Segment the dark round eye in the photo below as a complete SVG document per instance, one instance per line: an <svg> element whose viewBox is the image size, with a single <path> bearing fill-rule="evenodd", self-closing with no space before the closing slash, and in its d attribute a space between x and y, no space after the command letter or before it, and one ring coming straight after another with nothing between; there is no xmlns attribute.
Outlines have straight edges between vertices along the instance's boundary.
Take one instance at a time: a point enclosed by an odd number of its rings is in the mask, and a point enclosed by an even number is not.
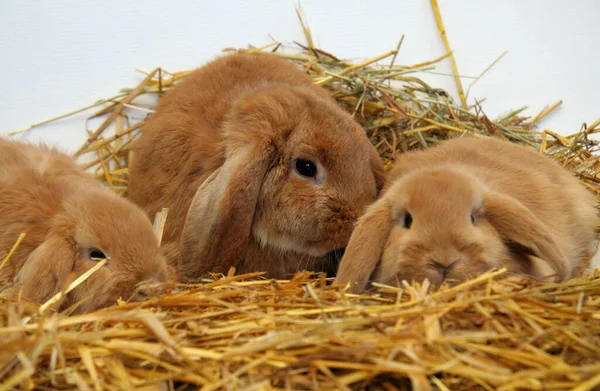
<svg viewBox="0 0 600 391"><path fill-rule="evenodd" d="M471 223L474 224L475 224L475 217L472 213L470 217L471 217Z"/></svg>
<svg viewBox="0 0 600 391"><path fill-rule="evenodd" d="M105 254L101 251L97 249L90 249L89 251L89 255L90 259L105 259L107 258Z"/></svg>
<svg viewBox="0 0 600 391"><path fill-rule="evenodd" d="M295 168L298 173L303 176L307 177L311 177L311 178L315 176L317 172L317 168L315 164L312 162L308 160L301 159L297 159L295 163Z"/></svg>
<svg viewBox="0 0 600 391"><path fill-rule="evenodd" d="M413 220L413 219L410 213L407 212L404 216L404 220L403 222L404 228L408 229L411 227Z"/></svg>

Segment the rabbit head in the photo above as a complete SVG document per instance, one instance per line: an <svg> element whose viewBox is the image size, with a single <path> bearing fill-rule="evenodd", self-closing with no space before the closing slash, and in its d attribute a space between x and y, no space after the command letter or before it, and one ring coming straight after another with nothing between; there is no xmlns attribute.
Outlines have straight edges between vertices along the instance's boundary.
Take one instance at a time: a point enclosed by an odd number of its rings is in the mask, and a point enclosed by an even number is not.
<svg viewBox="0 0 600 391"><path fill-rule="evenodd" d="M409 172L392 183L382 197L368 209L359 221L341 263L335 282L341 284L352 283L352 291L359 292L365 289L370 280L395 285L401 280L416 281L427 279L434 284L460 282L495 268L505 267L510 272L541 277L555 274L560 281L565 278L567 273L564 256L544 224L518 200L488 187L474 174L460 166L440 165Z"/></svg>
<svg viewBox="0 0 600 391"><path fill-rule="evenodd" d="M223 127L225 162L200 187L193 198L182 235L182 245L179 271L183 277L195 278L209 271L226 272L230 266L238 266L251 240L276 252L297 254L308 257L325 257L327 253L346 246L356 219L362 214L367 205L375 200L385 181L385 171L377 153L358 124L332 100L324 94L316 94L313 86L295 86L267 84L261 88L254 88L239 96L226 118ZM311 265L318 268L324 265Z"/></svg>
<svg viewBox="0 0 600 391"><path fill-rule="evenodd" d="M67 295L59 309L64 309L76 303L75 312L83 312L113 304L120 298L138 300L159 292L155 287L147 284L167 282L170 270L161 254L148 217L131 203L104 189L92 189L85 185L73 185L63 200L60 211L51 219L45 240L30 254L17 276L23 285L23 296L38 303L44 302L67 287L69 283L103 259L108 262Z"/></svg>

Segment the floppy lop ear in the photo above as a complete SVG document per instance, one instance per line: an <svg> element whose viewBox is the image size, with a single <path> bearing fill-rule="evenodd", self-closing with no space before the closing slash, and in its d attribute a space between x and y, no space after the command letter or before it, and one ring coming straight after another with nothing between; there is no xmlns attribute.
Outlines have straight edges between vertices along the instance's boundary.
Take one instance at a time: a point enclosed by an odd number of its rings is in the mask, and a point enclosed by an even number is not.
<svg viewBox="0 0 600 391"><path fill-rule="evenodd" d="M364 214L358 220L342 259L335 279L333 284L346 284L350 283L350 292L357 293L362 292L366 287L369 282L370 277L380 261L381 256L392 229L392 213L391 208L387 200L383 199L371 205Z"/></svg>
<svg viewBox="0 0 600 391"><path fill-rule="evenodd" d="M384 188L386 184L387 178L387 172L386 172L382 161L376 149L372 147L371 159L370 164L371 162L371 169L373 173L375 180L377 192L377 196L381 195L381 193Z"/></svg>
<svg viewBox="0 0 600 391"><path fill-rule="evenodd" d="M31 253L18 274L19 282L23 285L22 296L37 303L42 304L61 290L66 288L69 278L69 274L73 270L76 256L74 246L63 238L56 235L51 235Z"/></svg>
<svg viewBox="0 0 600 391"><path fill-rule="evenodd" d="M229 151L225 163L206 179L197 191L189 208L181 239L179 266L180 279L185 282L200 278L207 272L226 273L231 266L235 267L244 259L251 236L251 232L256 207L264 178L268 169L273 151L269 148L263 148L244 145Z"/></svg>
<svg viewBox="0 0 600 391"><path fill-rule="evenodd" d="M538 258L532 260L532 274L538 277L548 276L549 274L556 273L556 277L560 282L568 277L567 260L542 221L538 218L527 208L517 200L509 196L494 192L490 192L485 195L483 203L484 215L505 242L514 243L525 249L526 254Z"/></svg>

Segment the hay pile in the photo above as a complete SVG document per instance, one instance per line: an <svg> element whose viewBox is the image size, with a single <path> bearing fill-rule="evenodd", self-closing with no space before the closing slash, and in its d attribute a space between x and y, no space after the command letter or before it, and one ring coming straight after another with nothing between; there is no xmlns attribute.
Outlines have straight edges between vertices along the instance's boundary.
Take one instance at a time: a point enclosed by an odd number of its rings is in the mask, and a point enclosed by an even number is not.
<svg viewBox="0 0 600 391"><path fill-rule="evenodd" d="M600 387L600 270L561 284L540 283L526 278L507 277L501 269L454 287L434 289L426 284L406 284L400 288L381 286L379 293L366 296L345 294L343 287L329 287L324 277L301 272L291 280L267 280L258 274L215 276L195 286L174 286L169 294L141 303L124 303L85 315L70 316L42 311L34 304L0 298L0 389L171 390L197 386L203 390L299 390L303 389L440 390L594 389ZM356 117L390 169L397 153L430 146L460 134L500 135L509 140L530 145L570 168L586 186L598 194L598 146L591 136L600 131L600 120L565 138L553 132L534 130L539 121L561 103L553 104L533 118L522 117L518 109L494 120L485 116L478 105L467 106L464 91L456 103L445 91L429 86L416 76L449 56L413 66L396 65L394 61L401 46L374 59L358 63L347 62L315 47L305 25L307 44L288 48L277 42L257 48L235 49L285 57L301 65L319 84L335 93L336 99ZM170 73L160 68L147 73L138 86L76 112L98 106L99 110L91 117L103 120L75 155L114 191L127 195L127 154L147 115L151 115L155 102L148 103L148 97L158 98L189 72ZM441 31L444 24L436 11ZM376 63L391 58L385 66Z"/></svg>
<svg viewBox="0 0 600 391"><path fill-rule="evenodd" d="M25 303L1 303L0 353L2 391L21 383L24 389L134 389L155 390L178 389L180 383L194 384L204 390L290 390L363 389L389 391L413 388L417 390L518 389L568 389L587 390L600 383L600 275L559 284L538 285L525 279L506 279L499 270L462 285L427 294L427 286L407 285L402 288L382 288L381 294L370 296L348 296L338 287L327 286L323 278L310 278L309 273L299 274L290 281L261 280L252 275L225 277L203 285L179 288L170 294L141 304L125 304L86 315L70 316L58 315L38 316L35 306Z"/></svg>

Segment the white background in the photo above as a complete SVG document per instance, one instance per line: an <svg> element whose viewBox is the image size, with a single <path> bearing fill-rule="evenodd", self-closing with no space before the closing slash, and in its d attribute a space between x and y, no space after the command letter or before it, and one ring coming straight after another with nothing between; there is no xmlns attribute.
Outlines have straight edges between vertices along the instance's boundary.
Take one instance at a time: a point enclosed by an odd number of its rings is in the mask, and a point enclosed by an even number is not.
<svg viewBox="0 0 600 391"><path fill-rule="evenodd" d="M114 94L121 88L135 86L142 78L133 68L149 70L160 65L170 71L186 70L200 65L217 55L223 48L265 44L271 41L270 35L281 41L304 40L295 10L297 0L209 1L106 0L102 1L52 0L1 0L0 8L0 134L73 110ZM597 103L600 84L600 51L597 41L600 36L600 0L561 1L557 0L439 0L440 7L461 75L476 76L506 50L507 55L472 88L470 100L488 98L483 107L486 113L494 117L508 110L528 106L527 114L534 115L547 105L559 100L565 101L560 109L540 124L563 135L576 132L584 122L590 123L600 117L600 107ZM402 35L406 35L397 63L408 65L434 59L445 52L437 31L429 0L303 0L301 4L316 41L324 49L344 58L370 58L394 48ZM31 131L25 138L42 138L73 151L85 138L85 114ZM427 74L421 76L435 87L447 88L457 98L452 77ZM436 72L451 72L448 60L437 66ZM472 81L464 78L465 87Z"/></svg>

